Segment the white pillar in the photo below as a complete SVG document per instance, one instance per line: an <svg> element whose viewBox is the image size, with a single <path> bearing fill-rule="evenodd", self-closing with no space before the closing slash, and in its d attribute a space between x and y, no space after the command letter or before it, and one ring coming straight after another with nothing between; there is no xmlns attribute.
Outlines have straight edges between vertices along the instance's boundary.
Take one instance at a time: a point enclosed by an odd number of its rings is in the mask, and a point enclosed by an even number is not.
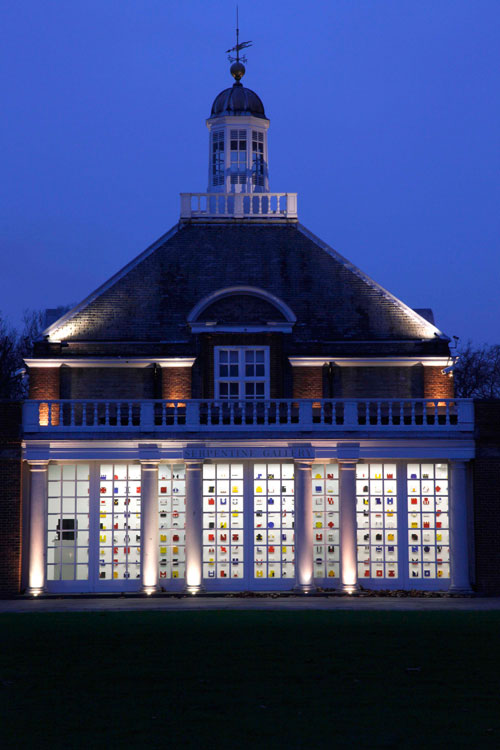
<svg viewBox="0 0 500 750"><path fill-rule="evenodd" d="M356 522L356 462L343 460L339 462L340 525L341 571L341 589L349 594L359 589L357 579Z"/></svg>
<svg viewBox="0 0 500 750"><path fill-rule="evenodd" d="M203 465L201 461L186 461L186 545L185 549L186 561L186 588L188 592L194 594L200 592L203 588L202 547L203 512L202 495L202 469Z"/></svg>
<svg viewBox="0 0 500 750"><path fill-rule="evenodd" d="M47 496L47 479L48 461L29 462L30 476L30 513L29 536L29 584L28 593L36 596L43 592L45 581L45 539Z"/></svg>
<svg viewBox="0 0 500 750"><path fill-rule="evenodd" d="M309 593L314 587L313 556L313 528L312 505L312 474L310 461L295 460L294 465L295 487L294 491L295 495L295 559L296 581L295 590L302 593Z"/></svg>
<svg viewBox="0 0 500 750"><path fill-rule="evenodd" d="M151 594L158 590L158 571L159 561L158 528L159 519L158 512L158 462L150 461L141 461L141 539L142 585L144 593Z"/></svg>
<svg viewBox="0 0 500 750"><path fill-rule="evenodd" d="M450 491L450 556L451 578L450 592L459 593L471 593L469 574L469 554L467 512L467 484L466 461L454 460L451 462Z"/></svg>

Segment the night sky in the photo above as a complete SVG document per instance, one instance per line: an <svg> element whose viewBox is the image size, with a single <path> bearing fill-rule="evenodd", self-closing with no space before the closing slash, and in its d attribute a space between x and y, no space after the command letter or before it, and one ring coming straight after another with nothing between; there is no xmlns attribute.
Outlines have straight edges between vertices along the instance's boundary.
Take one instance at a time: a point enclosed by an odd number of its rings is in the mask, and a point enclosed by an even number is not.
<svg viewBox="0 0 500 750"><path fill-rule="evenodd" d="M438 328L465 341L500 343L500 109L500 0L311 0L239 0L241 40L253 40L243 83L260 94L271 122L269 137L270 190L299 192L299 219L303 224L411 307L433 307ZM3 262L0 277L0 311L18 326L24 309L76 304L177 222L180 191L205 192L207 185L207 132L205 122L216 94L232 84L225 50L234 45L235 3L231 0L0 0L0 150L0 244Z"/></svg>

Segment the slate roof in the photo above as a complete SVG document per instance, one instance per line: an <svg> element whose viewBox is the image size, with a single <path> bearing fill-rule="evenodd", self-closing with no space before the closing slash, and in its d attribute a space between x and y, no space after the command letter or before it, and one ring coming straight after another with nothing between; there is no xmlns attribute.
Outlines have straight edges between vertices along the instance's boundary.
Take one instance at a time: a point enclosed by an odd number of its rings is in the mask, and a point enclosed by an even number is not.
<svg viewBox="0 0 500 750"><path fill-rule="evenodd" d="M280 298L292 309L298 319L291 334L283 334L286 350L290 354L315 356L387 354L440 356L448 354L448 341L434 326L405 305L299 224L232 223L195 223L176 226L79 305L47 329L52 338L67 341L127 341L150 342L153 351L178 355L192 353L194 338L186 322L188 314L201 299L222 288L238 285L258 287Z"/></svg>

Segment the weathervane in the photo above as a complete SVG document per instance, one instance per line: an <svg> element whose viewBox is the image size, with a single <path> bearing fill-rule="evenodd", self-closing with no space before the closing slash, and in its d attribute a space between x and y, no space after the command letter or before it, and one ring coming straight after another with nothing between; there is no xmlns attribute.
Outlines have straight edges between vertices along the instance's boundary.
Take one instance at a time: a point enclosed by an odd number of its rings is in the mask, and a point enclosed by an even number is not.
<svg viewBox="0 0 500 750"><path fill-rule="evenodd" d="M245 72L245 69L242 63L246 63L247 59L245 55L240 56L240 51L251 46L252 42L251 41L239 42L239 30L238 5L236 11L236 45L232 48L226 51L228 55L228 60L234 64L231 67L231 73L238 83ZM236 52L236 57L234 57L229 53Z"/></svg>

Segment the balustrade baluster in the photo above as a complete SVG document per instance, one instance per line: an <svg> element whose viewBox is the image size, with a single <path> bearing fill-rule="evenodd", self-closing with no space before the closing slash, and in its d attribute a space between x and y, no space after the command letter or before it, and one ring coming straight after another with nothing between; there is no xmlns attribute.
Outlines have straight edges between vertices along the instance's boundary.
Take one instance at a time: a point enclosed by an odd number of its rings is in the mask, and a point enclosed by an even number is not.
<svg viewBox="0 0 500 750"><path fill-rule="evenodd" d="M381 425L382 421L381 420L381 402L377 400L376 424L379 425Z"/></svg>
<svg viewBox="0 0 500 750"><path fill-rule="evenodd" d="M82 427L85 427L87 422L86 412L87 410L87 404L88 403L84 402L82 404Z"/></svg>
<svg viewBox="0 0 500 750"><path fill-rule="evenodd" d="M75 425L75 403L76 402L72 401L70 407L70 425L73 426Z"/></svg>
<svg viewBox="0 0 500 750"><path fill-rule="evenodd" d="M393 403L394 402L390 401L388 403L388 424L391 425L392 423L392 413Z"/></svg>
<svg viewBox="0 0 500 750"><path fill-rule="evenodd" d="M415 415L415 402L413 399L411 402L411 423L412 425L416 424Z"/></svg>
<svg viewBox="0 0 500 750"><path fill-rule="evenodd" d="M270 406L270 402L264 402L264 422L266 425L269 424L269 416Z"/></svg>
<svg viewBox="0 0 500 750"><path fill-rule="evenodd" d="M434 401L434 423L436 426L439 422L438 405L439 402L438 401Z"/></svg>
<svg viewBox="0 0 500 750"><path fill-rule="evenodd" d="M451 401L447 400L446 402L445 400L445 423L446 425L450 425L450 419Z"/></svg>
<svg viewBox="0 0 500 750"><path fill-rule="evenodd" d="M106 401L105 404L105 425L108 426L109 426L109 402Z"/></svg>
<svg viewBox="0 0 500 750"><path fill-rule="evenodd" d="M129 402L128 405L128 426L132 426L133 416L133 406L132 402Z"/></svg>
<svg viewBox="0 0 500 750"><path fill-rule="evenodd" d="M292 405L291 401L287 401L287 412L286 421L289 426L292 422Z"/></svg>

